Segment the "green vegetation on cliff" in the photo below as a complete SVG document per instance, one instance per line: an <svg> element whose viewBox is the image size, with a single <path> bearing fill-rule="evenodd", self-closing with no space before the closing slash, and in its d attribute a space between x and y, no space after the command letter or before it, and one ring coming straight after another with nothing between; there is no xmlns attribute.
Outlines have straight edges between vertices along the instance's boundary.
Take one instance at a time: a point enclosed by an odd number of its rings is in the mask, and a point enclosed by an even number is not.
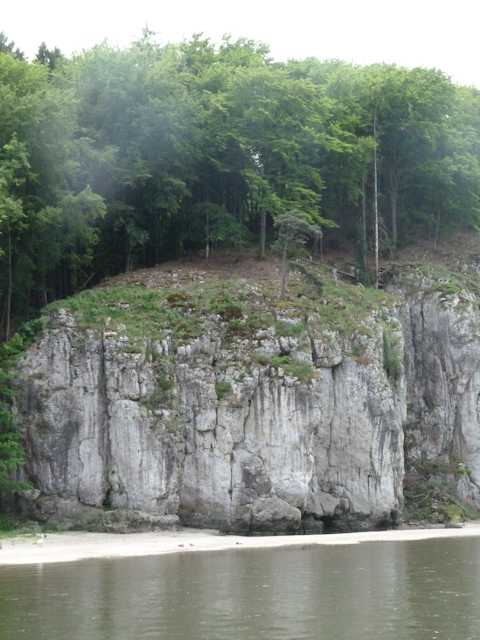
<svg viewBox="0 0 480 640"><path fill-rule="evenodd" d="M404 484L405 516L406 520L440 523L458 523L470 519L478 519L480 515L478 510L461 499L458 495L456 484L463 476L470 477L471 472L465 464L456 460L449 461L441 460L424 460L414 462L406 475Z"/></svg>
<svg viewBox="0 0 480 640"><path fill-rule="evenodd" d="M0 345L0 494L28 487L26 483L18 481L16 474L17 470L25 461L25 455L20 434L16 428L12 404L14 392L13 383L15 374L14 369L16 363L26 348L31 345L41 327L41 321L33 321L22 326L13 339L8 342Z"/></svg>
<svg viewBox="0 0 480 640"><path fill-rule="evenodd" d="M306 331L306 321L310 319L320 328L335 331L348 336L358 333L369 333L368 322L372 315L386 310L396 304L396 298L386 292L338 281L325 266L309 262L308 272L315 273L323 288L312 289L309 280L302 272L294 270L287 296L279 297L279 276L276 261L270 261L267 266L272 267L267 277L256 280L252 277L240 277L244 269L255 264L254 260L237 256L233 261L237 274L219 273L207 275L197 266L179 263L170 264L164 268L138 273L130 283L128 277L114 279L103 286L90 289L67 299L50 304L45 310L46 316L63 309L70 311L81 327L111 331L123 331L131 340L133 346L139 339L160 340L170 335L179 344L185 344L204 334L207 320L218 317L224 325L227 339L236 339L251 336L261 329L271 329L277 337L301 337ZM156 283L145 286L149 278L154 278Z"/></svg>

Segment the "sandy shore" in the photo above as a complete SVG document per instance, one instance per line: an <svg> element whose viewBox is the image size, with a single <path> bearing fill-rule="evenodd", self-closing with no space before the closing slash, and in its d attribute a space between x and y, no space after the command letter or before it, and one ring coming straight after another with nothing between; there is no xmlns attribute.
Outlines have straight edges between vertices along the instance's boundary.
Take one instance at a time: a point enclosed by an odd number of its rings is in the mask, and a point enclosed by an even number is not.
<svg viewBox="0 0 480 640"><path fill-rule="evenodd" d="M241 536L224 536L215 531L188 529L175 532L167 531L147 533L117 534L73 532L53 534L48 534L45 540L38 537L20 537L1 540L0 565L19 565L43 563L69 562L92 558L110 558L133 557L177 553L250 548L268 548L292 546L341 545L357 544L361 542L422 540L436 538L480 536L480 524L468 524L462 529L412 529L324 535L247 537Z"/></svg>

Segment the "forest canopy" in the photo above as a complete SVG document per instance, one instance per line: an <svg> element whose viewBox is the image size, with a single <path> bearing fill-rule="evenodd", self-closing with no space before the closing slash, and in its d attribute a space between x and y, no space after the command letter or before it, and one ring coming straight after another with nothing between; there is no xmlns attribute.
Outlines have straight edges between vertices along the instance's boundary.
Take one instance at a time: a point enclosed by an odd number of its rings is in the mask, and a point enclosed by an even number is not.
<svg viewBox="0 0 480 640"><path fill-rule="evenodd" d="M391 253L421 237L433 241L457 229L478 228L480 217L480 95L477 89L457 86L439 70L380 64L362 67L338 61L305 60L282 63L271 60L267 46L254 41L225 38L218 46L200 35L179 44L158 45L152 33L147 31L126 50L103 44L70 58L42 43L35 59L29 62L11 40L0 33L0 336L9 337L17 321L31 317L42 305L75 292L108 275L201 251L206 255L217 247L257 245L261 257L277 242L285 219L293 230L295 214L303 227L317 230L308 237L327 237L330 245L355 250L363 266L372 250L374 165L376 155L380 241L382 251Z"/></svg>

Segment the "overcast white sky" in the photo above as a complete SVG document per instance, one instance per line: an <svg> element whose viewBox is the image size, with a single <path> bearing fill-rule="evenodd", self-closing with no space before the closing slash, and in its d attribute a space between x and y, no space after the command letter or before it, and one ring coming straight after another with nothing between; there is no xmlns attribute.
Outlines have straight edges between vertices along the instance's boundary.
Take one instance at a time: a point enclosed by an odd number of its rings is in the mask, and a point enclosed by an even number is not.
<svg viewBox="0 0 480 640"><path fill-rule="evenodd" d="M480 0L288 0L91 0L0 0L0 28L29 55L33 55L42 39L51 47L57 46L67 53L87 48L105 39L115 44L127 44L138 36L146 24L159 35L160 42L177 42L200 31L217 41L225 33L260 40L269 44L275 59L300 58L313 55L319 58L340 58L358 63L393 62L408 66L428 66L442 69L457 82L480 86Z"/></svg>

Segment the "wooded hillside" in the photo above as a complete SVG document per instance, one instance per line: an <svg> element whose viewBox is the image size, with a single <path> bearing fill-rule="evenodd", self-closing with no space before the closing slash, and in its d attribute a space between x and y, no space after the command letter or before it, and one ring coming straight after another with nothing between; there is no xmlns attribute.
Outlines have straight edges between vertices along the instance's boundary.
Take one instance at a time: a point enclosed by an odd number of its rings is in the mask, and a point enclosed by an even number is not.
<svg viewBox="0 0 480 640"><path fill-rule="evenodd" d="M257 244L261 254L282 244L287 229L301 238L290 245L320 251L321 242L355 252L363 280L371 283L366 257L374 254L375 162L376 155L380 252L388 255L418 239L435 240L457 229L476 228L480 218L480 95L477 89L455 86L441 71L381 65L358 67L343 62L310 60L275 63L264 45L246 40L224 40L218 47L200 35L182 44L159 46L149 31L130 47L122 50L103 44L70 59L42 44L36 59L30 63L6 36L0 36L0 334L7 338L18 321L31 317L43 304L73 293L111 274L202 251L206 256L217 248Z"/></svg>

